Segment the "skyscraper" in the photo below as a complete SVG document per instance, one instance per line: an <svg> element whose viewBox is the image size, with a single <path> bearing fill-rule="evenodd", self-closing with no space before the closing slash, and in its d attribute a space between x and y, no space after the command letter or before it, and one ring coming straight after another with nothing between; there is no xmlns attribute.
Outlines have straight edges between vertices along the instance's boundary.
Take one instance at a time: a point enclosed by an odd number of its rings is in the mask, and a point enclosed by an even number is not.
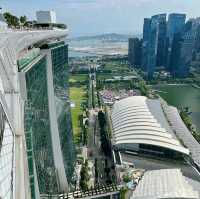
<svg viewBox="0 0 200 199"><path fill-rule="evenodd" d="M177 62L177 60L169 60L174 57L171 53L172 53L172 46L176 46L180 44L174 44L172 43L177 41L177 33L180 37L181 35L178 33L183 33L185 25L186 16L185 14L173 13L171 15L170 13L168 17L167 30L167 42L168 40L167 47L167 57L166 55L167 61L167 66L168 70L174 74L173 67L175 67L176 68L174 64L173 65L173 66L169 64L173 62L173 63ZM176 35L176 37L174 40L174 36ZM173 49L173 52L177 50Z"/></svg>
<svg viewBox="0 0 200 199"><path fill-rule="evenodd" d="M181 33L177 33L173 35L173 37L172 44L170 48L169 61L170 61L169 64L168 68L172 75L175 76L177 75L178 71L180 71L180 62L181 52L182 44L183 40L182 42L182 37Z"/></svg>
<svg viewBox="0 0 200 199"><path fill-rule="evenodd" d="M151 20L150 18L146 18L144 19L143 30L143 36L142 51L142 66L144 70L147 70L148 58L148 53L150 42L151 24Z"/></svg>
<svg viewBox="0 0 200 199"><path fill-rule="evenodd" d="M166 43L162 41L166 39L165 34L166 36L166 14L158 14L160 15L155 15L151 17L151 24L150 39L148 51L148 58L147 69L148 77L151 78L153 77L153 74L156 68L158 61L162 60L163 54L163 52L159 52L161 47L165 48L164 47L164 43Z"/></svg>
<svg viewBox="0 0 200 199"><path fill-rule="evenodd" d="M166 60L168 59L166 59L167 45L166 47L167 42L166 38L167 28L166 20L164 20L160 21L157 25L156 40L156 66L166 66Z"/></svg>
<svg viewBox="0 0 200 199"><path fill-rule="evenodd" d="M174 13L170 14L169 14L168 18L167 29L167 35L170 41L170 43L172 42L174 35L174 34L179 33L184 30L183 29L185 24L186 16L185 14Z"/></svg>
<svg viewBox="0 0 200 199"><path fill-rule="evenodd" d="M143 42L149 41L150 40L151 26L151 19L149 18L144 18L143 31Z"/></svg>
<svg viewBox="0 0 200 199"><path fill-rule="evenodd" d="M64 43L64 39L67 35L67 29L58 29L54 30L36 30L9 32L1 32L0 67L0 118L1 122L0 143L0 179L1 183L0 190L0 197L4 199L10 198L29 199L39 198L41 193L57 193L68 190L73 172L75 157L75 152L71 125L70 108L68 96L68 83L67 85L68 69L67 65L68 59L68 46ZM43 49L44 44L48 45Z"/></svg>
<svg viewBox="0 0 200 199"><path fill-rule="evenodd" d="M131 66L134 67L139 67L141 66L142 52L142 40L141 40L137 38L129 38L129 43L128 56L128 60Z"/></svg>
<svg viewBox="0 0 200 199"><path fill-rule="evenodd" d="M36 13L37 23L41 24L56 23L56 13L53 11L37 11Z"/></svg>
<svg viewBox="0 0 200 199"><path fill-rule="evenodd" d="M73 143L73 137L70 111L70 107L67 90L68 90L68 84L67 80L68 74L68 46L63 42L54 42L52 43L47 43L41 50L40 56L32 61L26 66L19 65L21 76L26 82L22 84L27 92L27 97L23 100L26 102L25 111L25 127L27 146L31 145L33 147L28 147L29 167L30 183L34 181L31 185L32 187L32 198L38 198L34 194L58 193L69 190L67 185L71 183L72 175L74 170L75 154L75 149ZM31 150L33 156L29 156Z"/></svg>

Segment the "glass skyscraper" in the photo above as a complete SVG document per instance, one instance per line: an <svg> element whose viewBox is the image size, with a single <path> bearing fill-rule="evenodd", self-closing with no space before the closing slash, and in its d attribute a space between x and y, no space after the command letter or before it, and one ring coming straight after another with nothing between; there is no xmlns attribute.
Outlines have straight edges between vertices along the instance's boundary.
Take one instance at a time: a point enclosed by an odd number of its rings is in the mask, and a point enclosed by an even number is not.
<svg viewBox="0 0 200 199"><path fill-rule="evenodd" d="M185 14L173 13L171 15L170 13L168 17L167 30L167 37L169 38L170 42L171 43L173 39L174 35L174 34L182 32L185 24L186 16Z"/></svg>
<svg viewBox="0 0 200 199"><path fill-rule="evenodd" d="M144 70L147 70L148 58L149 49L150 41L151 25L151 20L150 18L146 18L144 19L143 30L143 36L142 51L142 66Z"/></svg>
<svg viewBox="0 0 200 199"><path fill-rule="evenodd" d="M178 60L180 56L180 41L184 30L185 25L186 15L185 14L173 13L171 15L170 13L168 17L167 30L167 38L168 42L167 51L167 67L170 72L171 72L174 76L176 72L179 64L180 60ZM176 56L178 56L179 54L179 57ZM175 42L177 43L174 43Z"/></svg>
<svg viewBox="0 0 200 199"><path fill-rule="evenodd" d="M72 176L75 164L75 148L73 142L73 136L71 120L70 105L68 91L68 46L63 42L56 42L44 45L41 49L41 53L28 64L21 69L21 75L25 81L24 87L26 91L25 96L25 115L24 119L25 123L25 130L27 149L30 182L32 198L36 198L40 194L59 193L68 190L72 181Z"/></svg>
<svg viewBox="0 0 200 199"><path fill-rule="evenodd" d="M158 59L159 58L164 56L159 53L161 46L163 47L164 43L163 40L165 40L166 26L165 28L166 20L166 14L158 14L160 15L155 15L151 17L150 37L150 38L148 50L148 54L147 69L148 74L149 78L152 78L157 65ZM159 56L161 57L158 57Z"/></svg>
<svg viewBox="0 0 200 199"><path fill-rule="evenodd" d="M128 60L130 65L132 66L130 67L139 67L137 68L141 67L142 50L142 40L141 40L137 38L129 38L128 56Z"/></svg>
<svg viewBox="0 0 200 199"><path fill-rule="evenodd" d="M70 183L72 179L72 175L74 170L75 156L75 150L73 142L73 135L72 128L70 107L68 83L68 75L69 77L68 68L68 45L64 44L62 44L51 49L52 65L54 92L56 107L56 111L58 127L60 139L61 149L63 154L63 158L65 169L66 174L68 182Z"/></svg>
<svg viewBox="0 0 200 199"><path fill-rule="evenodd" d="M177 72L178 68L184 68L179 66L184 63L179 59L182 54L189 49L186 47L182 48L182 46L186 46L189 41L186 36L184 32L186 16L185 14L172 13L168 17L168 21L166 21L167 14L161 14L155 15L150 18L145 18L143 28L143 42L142 63L143 67L146 71L149 79L151 79L157 67L168 69L171 73L175 74L175 69ZM184 38L185 43L181 41ZM179 55L179 57L176 56Z"/></svg>

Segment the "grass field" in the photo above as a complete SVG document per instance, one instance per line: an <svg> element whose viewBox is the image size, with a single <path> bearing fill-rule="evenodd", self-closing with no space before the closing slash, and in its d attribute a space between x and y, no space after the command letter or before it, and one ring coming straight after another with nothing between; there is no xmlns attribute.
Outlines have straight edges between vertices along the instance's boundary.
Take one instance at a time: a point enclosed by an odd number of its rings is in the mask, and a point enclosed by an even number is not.
<svg viewBox="0 0 200 199"><path fill-rule="evenodd" d="M74 74L76 75L71 75L69 79L69 81L70 83L83 82L87 80L88 80L88 74Z"/></svg>
<svg viewBox="0 0 200 199"><path fill-rule="evenodd" d="M70 90L70 101L75 104L75 105L76 106L71 108L72 117L72 121L74 137L76 143L78 143L80 138L80 130L79 119L79 115L83 113L83 109L81 105L83 103L87 101L86 94L86 86L83 86L79 87L71 87Z"/></svg>

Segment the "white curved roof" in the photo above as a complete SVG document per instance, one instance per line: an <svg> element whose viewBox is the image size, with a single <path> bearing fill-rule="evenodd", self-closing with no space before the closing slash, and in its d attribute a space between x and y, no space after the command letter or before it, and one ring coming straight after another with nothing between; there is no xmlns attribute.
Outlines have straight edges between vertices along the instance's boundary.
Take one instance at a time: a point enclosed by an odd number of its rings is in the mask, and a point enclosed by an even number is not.
<svg viewBox="0 0 200 199"><path fill-rule="evenodd" d="M200 166L200 145L197 140L196 140L188 129L185 125L181 118L177 109L177 108L170 106L166 105L162 107L164 108L168 119L170 122L172 127L176 132L177 136L181 138L186 146L188 147L191 153L191 155L195 163Z"/></svg>
<svg viewBox="0 0 200 199"><path fill-rule="evenodd" d="M182 146L180 142L176 138L166 118L159 100L155 100L149 99L143 96L133 96L119 101L115 103L113 109L111 119L112 119L113 133L113 144L118 146L126 144L146 144L158 146L170 149L185 154L189 155L189 150Z"/></svg>
<svg viewBox="0 0 200 199"><path fill-rule="evenodd" d="M180 169L163 169L161 170L147 171L139 182L138 186L136 188L131 197L131 199L159 199L164 198L171 199L178 198L191 199L191 198L195 199L199 199L199 193L182 173Z"/></svg>

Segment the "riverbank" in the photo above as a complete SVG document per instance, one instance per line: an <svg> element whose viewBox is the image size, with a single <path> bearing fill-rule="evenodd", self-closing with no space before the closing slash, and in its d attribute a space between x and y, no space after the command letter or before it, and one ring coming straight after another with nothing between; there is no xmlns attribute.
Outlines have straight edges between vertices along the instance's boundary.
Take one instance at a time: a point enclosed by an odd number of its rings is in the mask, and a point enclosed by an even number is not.
<svg viewBox="0 0 200 199"><path fill-rule="evenodd" d="M152 86L152 89L162 97L168 104L176 107L180 110L184 108L184 107L188 107L190 111L191 112L189 116L191 117L192 122L196 127L198 132L200 132L200 95L199 88L194 87L194 85L184 84L168 84L162 85L163 84L159 85Z"/></svg>
<svg viewBox="0 0 200 199"><path fill-rule="evenodd" d="M200 89L200 85L199 87L197 84L192 84L193 87L199 89Z"/></svg>

